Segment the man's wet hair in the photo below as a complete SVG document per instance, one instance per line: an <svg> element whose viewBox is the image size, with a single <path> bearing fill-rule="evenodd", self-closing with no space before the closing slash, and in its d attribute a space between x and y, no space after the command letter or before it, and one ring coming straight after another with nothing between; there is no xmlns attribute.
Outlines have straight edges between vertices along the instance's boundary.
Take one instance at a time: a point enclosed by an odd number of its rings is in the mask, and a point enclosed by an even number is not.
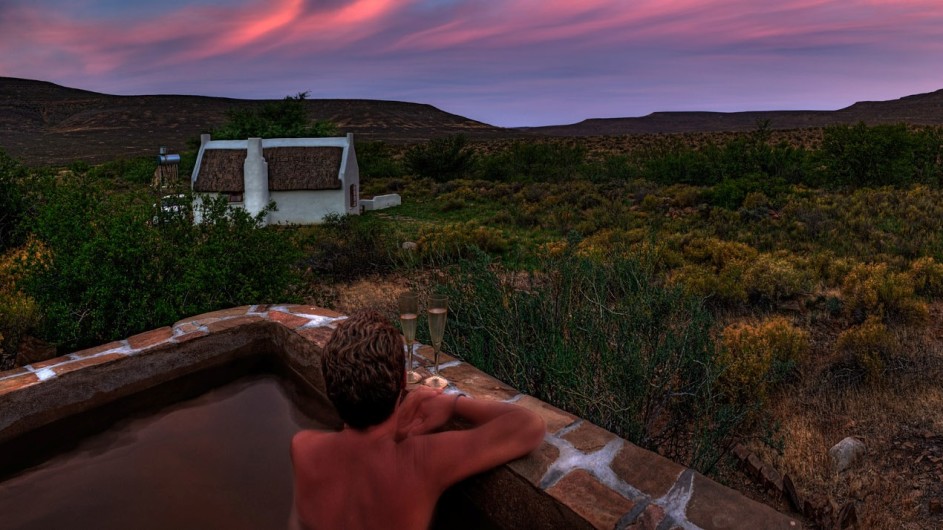
<svg viewBox="0 0 943 530"><path fill-rule="evenodd" d="M328 395L343 421L354 429L362 429L381 423L390 417L401 395L405 382L405 356L403 339L399 332L383 315L373 310L358 311L340 322L325 347L321 360L321 367Z"/></svg>

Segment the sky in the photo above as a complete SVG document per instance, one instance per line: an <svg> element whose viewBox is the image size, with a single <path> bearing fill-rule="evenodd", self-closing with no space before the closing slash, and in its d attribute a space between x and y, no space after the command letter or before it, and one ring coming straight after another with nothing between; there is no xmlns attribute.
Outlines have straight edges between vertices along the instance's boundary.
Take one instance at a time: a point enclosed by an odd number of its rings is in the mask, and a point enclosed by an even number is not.
<svg viewBox="0 0 943 530"><path fill-rule="evenodd" d="M161 0L0 0L0 76L45 80L70 87L118 95L179 94L274 100L306 91L311 98L366 98L429 103L443 110L499 126L531 126L573 123L589 118L640 116L657 111L834 110L862 100L885 100L943 89L943 0Z"/></svg>

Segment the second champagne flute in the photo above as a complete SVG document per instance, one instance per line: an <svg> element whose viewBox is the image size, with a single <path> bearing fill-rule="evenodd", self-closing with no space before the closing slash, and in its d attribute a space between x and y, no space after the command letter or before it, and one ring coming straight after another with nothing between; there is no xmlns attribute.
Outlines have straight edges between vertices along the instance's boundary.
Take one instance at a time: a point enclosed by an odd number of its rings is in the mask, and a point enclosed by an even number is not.
<svg viewBox="0 0 943 530"><path fill-rule="evenodd" d="M416 335L418 316L418 295L411 291L403 294L398 298L399 315L402 331L406 342L407 352L407 382L411 384L418 383L422 379L420 374L413 369L413 347Z"/></svg>
<svg viewBox="0 0 943 530"><path fill-rule="evenodd" d="M446 323L448 303L447 296L435 294L430 296L427 309L430 337L434 350L434 364L433 375L425 380L425 384L434 388L445 388L448 384L448 380L439 374L439 355L443 338Z"/></svg>

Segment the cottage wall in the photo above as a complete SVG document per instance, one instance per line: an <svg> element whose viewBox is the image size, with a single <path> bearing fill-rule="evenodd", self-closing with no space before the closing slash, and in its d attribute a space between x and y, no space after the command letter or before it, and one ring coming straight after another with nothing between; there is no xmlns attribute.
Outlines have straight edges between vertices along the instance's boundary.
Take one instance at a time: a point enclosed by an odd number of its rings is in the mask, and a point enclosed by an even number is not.
<svg viewBox="0 0 943 530"><path fill-rule="evenodd" d="M310 224L314 220L319 223L326 215L334 213L340 215L348 213L345 209L345 194L343 189L334 191L299 191L271 192L270 197L277 205L277 211L271 212L267 218L269 224L285 223L292 224Z"/></svg>

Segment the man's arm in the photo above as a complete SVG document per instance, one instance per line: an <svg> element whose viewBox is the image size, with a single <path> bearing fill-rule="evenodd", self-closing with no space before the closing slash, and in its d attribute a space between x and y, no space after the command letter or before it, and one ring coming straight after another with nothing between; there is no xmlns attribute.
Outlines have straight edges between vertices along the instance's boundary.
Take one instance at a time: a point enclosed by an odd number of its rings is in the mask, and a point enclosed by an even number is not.
<svg viewBox="0 0 943 530"><path fill-rule="evenodd" d="M442 394L426 401L429 419L442 417L447 410L449 417L459 417L469 422L474 426L465 430L450 431L419 437L423 446L421 454L429 477L437 482L441 491L465 478L528 454L539 446L546 432L545 422L540 416L520 406L488 400L475 400L462 395Z"/></svg>

